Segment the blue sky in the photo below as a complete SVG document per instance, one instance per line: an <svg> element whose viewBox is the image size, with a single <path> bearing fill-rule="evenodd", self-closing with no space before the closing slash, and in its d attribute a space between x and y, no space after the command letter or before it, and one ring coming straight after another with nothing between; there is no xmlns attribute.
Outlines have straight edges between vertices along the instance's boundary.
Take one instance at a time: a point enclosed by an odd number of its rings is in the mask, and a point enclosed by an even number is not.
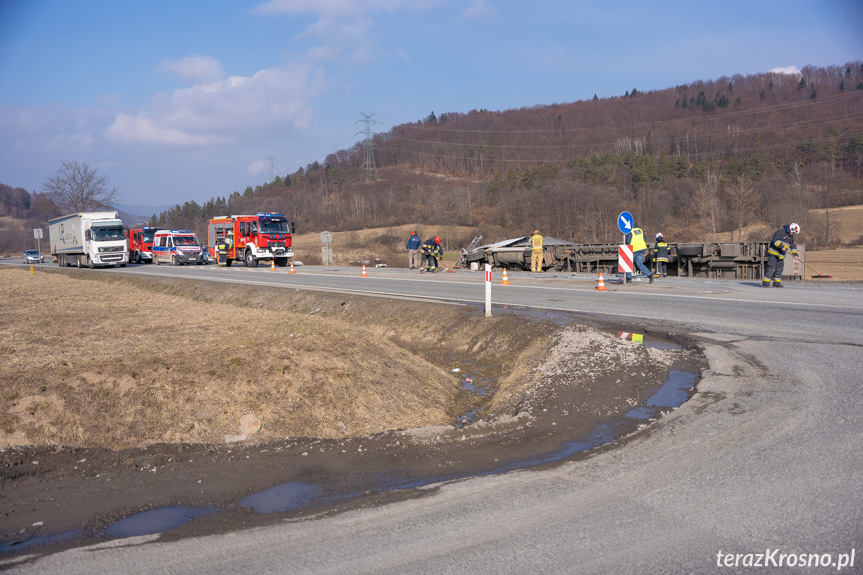
<svg viewBox="0 0 863 575"><path fill-rule="evenodd" d="M376 132L435 113L501 110L619 95L633 88L644 91L695 81L792 67L840 65L863 58L863 3L858 0L729 0L709 2L534 0L273 0L267 1L173 0L0 0L0 183L39 192L64 159L87 162L122 192L121 203L157 206L206 200L269 181L271 157L282 176L362 139L362 113L374 114Z"/></svg>

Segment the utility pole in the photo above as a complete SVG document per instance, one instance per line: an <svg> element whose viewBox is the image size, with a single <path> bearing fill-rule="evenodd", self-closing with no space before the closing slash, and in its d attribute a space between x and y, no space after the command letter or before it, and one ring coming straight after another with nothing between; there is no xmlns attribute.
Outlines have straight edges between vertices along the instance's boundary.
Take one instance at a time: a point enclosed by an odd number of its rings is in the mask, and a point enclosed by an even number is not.
<svg viewBox="0 0 863 575"><path fill-rule="evenodd" d="M378 122L371 119L374 114L369 115L361 112L364 117L362 121L367 125L363 132L365 136L364 143L364 149L365 153L362 168L366 170L366 184L379 179L377 174L371 139L371 125Z"/></svg>

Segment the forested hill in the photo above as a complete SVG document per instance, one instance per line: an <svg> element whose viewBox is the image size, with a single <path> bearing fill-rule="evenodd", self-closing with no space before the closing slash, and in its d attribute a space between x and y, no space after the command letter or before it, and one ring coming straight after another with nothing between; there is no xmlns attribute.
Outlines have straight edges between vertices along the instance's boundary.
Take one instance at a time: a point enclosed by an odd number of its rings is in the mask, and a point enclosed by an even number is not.
<svg viewBox="0 0 863 575"><path fill-rule="evenodd" d="M407 223L472 225L488 239L518 236L539 227L547 235L584 242L617 241L616 215L627 209L648 232L663 231L678 240L710 239L758 220L774 225L796 221L804 226L804 239L812 245L833 241L829 219L814 221L806 210L863 203L863 63L858 61L826 68L805 67L799 75L773 73L727 77L656 90L634 88L621 96L495 112L486 110L438 113L372 136L370 149L360 143L263 186L214 198L203 207L191 202L163 214L154 223L193 227L214 214L272 210L287 213L302 231L358 229Z"/></svg>

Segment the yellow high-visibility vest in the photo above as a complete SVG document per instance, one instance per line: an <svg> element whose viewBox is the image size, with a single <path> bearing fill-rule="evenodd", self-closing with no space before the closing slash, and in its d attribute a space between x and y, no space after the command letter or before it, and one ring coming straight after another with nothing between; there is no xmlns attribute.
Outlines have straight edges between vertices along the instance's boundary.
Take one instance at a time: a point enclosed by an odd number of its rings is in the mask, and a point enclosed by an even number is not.
<svg viewBox="0 0 863 575"><path fill-rule="evenodd" d="M531 244L533 250L541 250L543 247L543 235L536 234L531 237Z"/></svg>
<svg viewBox="0 0 863 575"><path fill-rule="evenodd" d="M631 243L633 252L635 252L648 249L646 243L644 239L644 235L643 231L639 228L633 228L631 232L632 236Z"/></svg>

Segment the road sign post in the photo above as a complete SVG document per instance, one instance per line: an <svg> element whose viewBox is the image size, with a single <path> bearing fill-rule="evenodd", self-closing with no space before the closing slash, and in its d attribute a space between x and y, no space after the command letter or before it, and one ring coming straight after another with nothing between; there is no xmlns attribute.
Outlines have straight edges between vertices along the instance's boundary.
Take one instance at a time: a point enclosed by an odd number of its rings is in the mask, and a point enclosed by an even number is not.
<svg viewBox="0 0 863 575"><path fill-rule="evenodd" d="M320 239L323 245L322 248L322 263L329 268L329 266L333 265L333 260L331 244L332 240L332 235L330 231L325 231L320 234Z"/></svg>
<svg viewBox="0 0 863 575"><path fill-rule="evenodd" d="M491 264L485 264L485 317L491 317Z"/></svg>
<svg viewBox="0 0 863 575"><path fill-rule="evenodd" d="M635 225L633 216L627 211L623 211L618 217L617 222L619 229L624 236L623 243L626 244L626 234L630 233ZM621 263L623 260L623 255L620 249L624 247L629 247L629 263L627 271L632 272L632 255L630 246L621 245L619 248L619 257L618 264L619 272L621 269ZM626 274L624 271L623 278L623 284L626 285Z"/></svg>
<svg viewBox="0 0 863 575"><path fill-rule="evenodd" d="M37 248L41 256L41 240L43 236L43 229L41 228L34 228L34 238L37 239ZM31 274L32 272L32 265L31 267ZM42 263L41 260L40 263Z"/></svg>

